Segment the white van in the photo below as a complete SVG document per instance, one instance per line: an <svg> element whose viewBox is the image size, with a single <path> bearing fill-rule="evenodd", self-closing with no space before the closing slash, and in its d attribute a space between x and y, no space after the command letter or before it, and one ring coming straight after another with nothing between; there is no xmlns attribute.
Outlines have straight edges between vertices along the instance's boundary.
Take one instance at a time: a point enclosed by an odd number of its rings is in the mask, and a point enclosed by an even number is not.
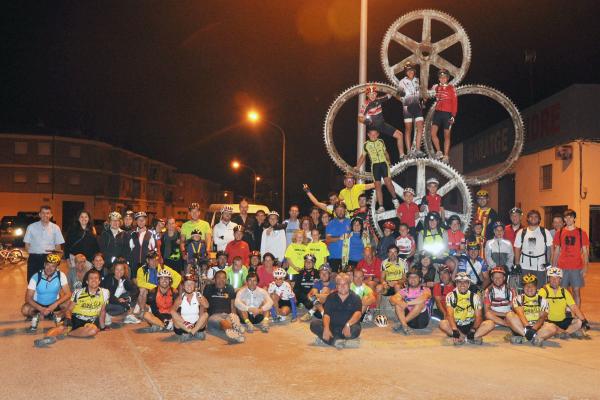
<svg viewBox="0 0 600 400"><path fill-rule="evenodd" d="M221 210L225 205L229 206L233 208L232 218L239 215L239 204L211 204L205 216L204 220L210 223L211 228L220 221ZM269 208L264 205L253 204L249 204L248 214L253 216L257 211L262 210L267 214L269 213Z"/></svg>

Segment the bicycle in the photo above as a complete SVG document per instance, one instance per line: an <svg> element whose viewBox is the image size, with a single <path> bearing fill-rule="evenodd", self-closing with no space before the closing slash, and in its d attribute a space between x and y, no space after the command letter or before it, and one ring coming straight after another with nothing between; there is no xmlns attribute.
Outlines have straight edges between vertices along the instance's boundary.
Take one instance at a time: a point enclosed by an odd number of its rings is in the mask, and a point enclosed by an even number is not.
<svg viewBox="0 0 600 400"><path fill-rule="evenodd" d="M11 264L16 264L26 259L21 250L19 249L11 249L9 245L6 249L3 245L0 245L0 263L4 264L8 262Z"/></svg>

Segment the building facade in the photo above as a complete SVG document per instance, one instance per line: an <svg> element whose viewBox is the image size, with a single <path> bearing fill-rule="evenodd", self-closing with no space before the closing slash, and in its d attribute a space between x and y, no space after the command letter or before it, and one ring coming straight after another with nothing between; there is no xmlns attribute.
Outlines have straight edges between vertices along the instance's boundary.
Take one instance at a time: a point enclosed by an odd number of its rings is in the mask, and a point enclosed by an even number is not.
<svg viewBox="0 0 600 400"><path fill-rule="evenodd" d="M98 141L55 136L8 134L0 134L0 212L2 216L16 215L18 211L37 211L42 203L52 206L55 221L63 228L72 223L77 211L84 209L89 210L96 221L104 220L110 211L143 210L151 216L161 216L174 215L176 202L177 176L175 167L123 149ZM203 191L217 191L219 186L196 176L195 186L200 182ZM195 192L199 198L211 198L215 194Z"/></svg>

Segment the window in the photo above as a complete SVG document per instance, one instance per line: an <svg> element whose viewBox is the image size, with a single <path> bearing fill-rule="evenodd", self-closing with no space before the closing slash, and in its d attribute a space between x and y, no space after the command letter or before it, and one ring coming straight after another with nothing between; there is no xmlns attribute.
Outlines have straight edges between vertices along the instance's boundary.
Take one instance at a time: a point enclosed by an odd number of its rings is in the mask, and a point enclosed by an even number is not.
<svg viewBox="0 0 600 400"><path fill-rule="evenodd" d="M49 156L51 153L51 144L49 143L39 143L37 144L38 150L38 155L47 156Z"/></svg>
<svg viewBox="0 0 600 400"><path fill-rule="evenodd" d="M27 183L27 174L24 172L15 172L14 175L13 179L14 183Z"/></svg>
<svg viewBox="0 0 600 400"><path fill-rule="evenodd" d="M77 145L71 145L69 148L69 156L73 158L80 158L81 156L81 147Z"/></svg>
<svg viewBox="0 0 600 400"><path fill-rule="evenodd" d="M37 183L42 184L47 184L51 182L50 172L38 172L37 179Z"/></svg>
<svg viewBox="0 0 600 400"><path fill-rule="evenodd" d="M549 165L545 165L540 167L540 190L551 190L552 188L552 166L550 163Z"/></svg>
<svg viewBox="0 0 600 400"><path fill-rule="evenodd" d="M68 180L70 185L80 185L80 174L73 174L69 176L69 180Z"/></svg>
<svg viewBox="0 0 600 400"><path fill-rule="evenodd" d="M23 155L27 154L28 150L28 143L26 142L15 142L15 149L14 151L16 155Z"/></svg>

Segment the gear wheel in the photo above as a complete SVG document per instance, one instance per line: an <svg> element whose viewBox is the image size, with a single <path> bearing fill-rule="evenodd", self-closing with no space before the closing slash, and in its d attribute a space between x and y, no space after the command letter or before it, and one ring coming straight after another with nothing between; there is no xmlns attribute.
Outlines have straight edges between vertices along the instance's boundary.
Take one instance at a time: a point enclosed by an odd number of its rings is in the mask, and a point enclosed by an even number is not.
<svg viewBox="0 0 600 400"><path fill-rule="evenodd" d="M523 149L525 130L523 121L520 112L514 103L505 95L501 92L493 88L482 85L466 85L461 86L456 89L457 96L466 95L480 95L488 97L496 101L508 112L513 123L515 134L515 140L511 151L506 161L497 168L489 172L479 176L465 176L464 178L466 183L474 186L487 184L496 181L510 170L520 155ZM435 111L435 101L427 113L425 120L424 135L425 147L427 152L430 157L434 157L435 153L432 142L431 130L434 111Z"/></svg>
<svg viewBox="0 0 600 400"><path fill-rule="evenodd" d="M421 92L424 96L428 90L430 67L434 66L439 69L446 68L454 78L449 82L456 86L462 81L468 70L471 62L471 47L469 38L465 30L459 22L451 16L438 10L425 9L410 12L397 19L388 29L384 36L381 48L381 61L383 69L387 77L394 85L398 86L400 81L396 74L403 71L403 66L408 62L420 65L420 74ZM421 42L418 42L399 32L406 24L418 20L423 20ZM432 44L431 39L431 20L443 23L453 31L451 35ZM390 64L389 53L389 48L392 41L396 42L413 54L394 64ZM455 44L460 43L462 50L462 60L460 66L456 66L439 54Z"/></svg>
<svg viewBox="0 0 600 400"><path fill-rule="evenodd" d="M458 215L461 220L463 230L465 233L471 220L472 206L472 200L470 192L466 182L456 170L450 166L437 160L424 158L426 159L411 159L403 161L393 165L390 172L392 176L396 176L411 167L417 167L416 192L414 201L418 203L426 194L427 167L433 170L449 180L439 187L438 193L442 196L447 194L454 189L458 190L462 199L462 210L458 211L446 210L446 219L452 215ZM377 205L375 191L373 190L370 215L376 232L380 238L383 234L380 224L381 221L392 219L397 217L396 210L387 210L382 213L377 213ZM404 188L397 183L393 182L395 190L397 195L402 198ZM422 218L427 214L423 212L419 214Z"/></svg>
<svg viewBox="0 0 600 400"><path fill-rule="evenodd" d="M370 181L374 180L372 173L368 172L360 172L356 170L345 161L340 155L333 142L333 126L336 115L344 104L351 98L360 94L369 86L375 86L378 92L389 94L397 98L397 89L389 84L374 82L355 85L347 89L337 97L330 107L326 115L323 131L325 146L330 157L339 168L346 173L350 173L354 175L358 178Z"/></svg>

